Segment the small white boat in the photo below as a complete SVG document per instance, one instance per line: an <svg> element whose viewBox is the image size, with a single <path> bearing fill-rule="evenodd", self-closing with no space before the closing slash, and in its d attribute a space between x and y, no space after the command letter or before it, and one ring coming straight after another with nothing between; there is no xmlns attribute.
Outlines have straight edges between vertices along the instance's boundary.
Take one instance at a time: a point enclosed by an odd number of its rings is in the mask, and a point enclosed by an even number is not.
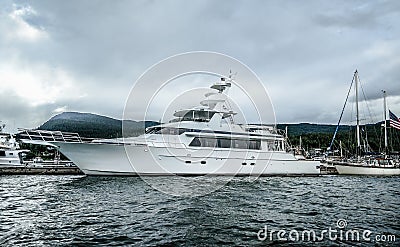
<svg viewBox="0 0 400 247"><path fill-rule="evenodd" d="M353 162L345 162L335 161L333 162L339 174L344 175L383 175L387 176L400 175L400 165L397 161L388 159L376 159L372 160Z"/></svg>
<svg viewBox="0 0 400 247"><path fill-rule="evenodd" d="M0 149L0 167L9 166L24 166L22 156L27 152L29 152L29 150L22 150Z"/></svg>
<svg viewBox="0 0 400 247"><path fill-rule="evenodd" d="M0 129L0 167L11 166L23 166L23 156L30 150L23 150L19 149L19 145L18 144L13 136L13 135L7 133L3 133L2 130L4 128L4 124Z"/></svg>

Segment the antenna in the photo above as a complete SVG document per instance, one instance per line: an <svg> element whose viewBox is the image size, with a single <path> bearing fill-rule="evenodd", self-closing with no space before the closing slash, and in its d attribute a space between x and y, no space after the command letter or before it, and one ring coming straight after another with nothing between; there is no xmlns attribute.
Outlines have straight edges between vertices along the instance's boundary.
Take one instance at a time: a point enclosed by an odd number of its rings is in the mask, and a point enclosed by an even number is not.
<svg viewBox="0 0 400 247"><path fill-rule="evenodd" d="M229 73L229 77L228 75L229 81L231 81L236 77L237 73L238 72L232 73L232 71L230 68Z"/></svg>
<svg viewBox="0 0 400 247"><path fill-rule="evenodd" d="M2 124L1 125L2 121L0 121L0 132L2 132L6 125L4 123Z"/></svg>

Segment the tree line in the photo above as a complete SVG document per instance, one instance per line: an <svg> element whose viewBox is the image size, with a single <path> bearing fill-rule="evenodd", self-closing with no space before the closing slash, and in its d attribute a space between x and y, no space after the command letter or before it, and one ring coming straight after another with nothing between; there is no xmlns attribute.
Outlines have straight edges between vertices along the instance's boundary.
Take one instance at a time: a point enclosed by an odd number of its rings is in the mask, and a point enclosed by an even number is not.
<svg viewBox="0 0 400 247"><path fill-rule="evenodd" d="M360 142L362 151L372 153L381 153L385 150L384 139L384 129L381 122L376 124L364 125L360 127ZM291 145L296 146L300 145L300 138L301 136L302 147L306 150L317 148L320 148L325 150L330 146L334 133L335 132L328 133L320 132L304 133L291 135L289 130L288 138ZM340 127L333 143L332 150L338 150L340 143L345 154L352 154L356 153L357 146L356 127L354 126L346 126L343 128ZM388 128L388 152L396 153L400 151L400 130Z"/></svg>

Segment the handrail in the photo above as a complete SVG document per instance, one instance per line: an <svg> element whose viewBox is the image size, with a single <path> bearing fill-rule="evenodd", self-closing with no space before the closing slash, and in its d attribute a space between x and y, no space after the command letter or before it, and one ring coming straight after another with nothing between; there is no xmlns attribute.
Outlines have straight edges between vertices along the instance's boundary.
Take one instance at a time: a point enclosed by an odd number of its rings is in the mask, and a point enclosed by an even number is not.
<svg viewBox="0 0 400 247"><path fill-rule="evenodd" d="M21 139L35 140L48 141L54 141L73 142L77 142L82 143L83 141L81 137L80 137L78 133L67 132L55 131L28 129L19 128L18 131L20 131L18 134L18 138ZM86 139L88 138L83 138Z"/></svg>

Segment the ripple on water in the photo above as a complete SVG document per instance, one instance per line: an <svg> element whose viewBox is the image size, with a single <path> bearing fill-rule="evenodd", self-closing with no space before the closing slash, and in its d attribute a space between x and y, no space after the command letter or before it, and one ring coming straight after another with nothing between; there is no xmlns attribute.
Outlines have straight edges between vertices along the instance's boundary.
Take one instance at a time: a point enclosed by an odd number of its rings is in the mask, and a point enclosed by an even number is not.
<svg viewBox="0 0 400 247"><path fill-rule="evenodd" d="M254 181L247 178L235 178L230 181L223 177L200 178L188 189L193 191L196 186L227 184L212 193L197 197L178 197L170 196L155 190L140 178L130 177L37 176L0 176L0 245L10 246L19 245L98 245L102 246L123 245L258 245L267 244L257 240L257 232L265 226L275 230L322 230L335 227L338 219L346 219L349 228L370 230L376 233L398 234L396 239L400 240L399 213L400 206L399 179L395 177L382 178L366 177L340 177L332 176L312 178L294 177L263 177ZM175 178L150 178L152 183L165 184L185 189ZM324 241L317 244L334 246L360 244L356 243ZM267 243L274 245L302 245L302 243L287 243L274 240Z"/></svg>

